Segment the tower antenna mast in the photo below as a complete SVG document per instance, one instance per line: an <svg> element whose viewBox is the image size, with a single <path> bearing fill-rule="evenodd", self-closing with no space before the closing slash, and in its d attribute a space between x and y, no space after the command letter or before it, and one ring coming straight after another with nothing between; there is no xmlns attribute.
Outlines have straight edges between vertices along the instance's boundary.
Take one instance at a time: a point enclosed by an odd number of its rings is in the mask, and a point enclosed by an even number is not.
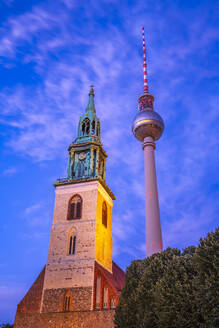
<svg viewBox="0 0 219 328"><path fill-rule="evenodd" d="M143 64L144 80L144 92L148 92L148 87L147 72L146 56L145 38L144 30L144 26L142 26L142 31L143 47Z"/></svg>

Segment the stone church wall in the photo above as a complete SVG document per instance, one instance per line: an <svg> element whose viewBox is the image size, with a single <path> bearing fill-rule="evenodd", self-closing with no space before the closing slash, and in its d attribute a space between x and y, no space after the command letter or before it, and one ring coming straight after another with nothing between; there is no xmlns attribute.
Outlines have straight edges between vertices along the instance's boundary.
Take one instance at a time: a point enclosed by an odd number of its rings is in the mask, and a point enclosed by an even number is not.
<svg viewBox="0 0 219 328"><path fill-rule="evenodd" d="M89 311L69 312L59 313L23 314L17 314L15 322L14 328L89 328L113 328L114 326L113 319L114 321L114 310L107 310L103 311Z"/></svg>
<svg viewBox="0 0 219 328"><path fill-rule="evenodd" d="M64 186L60 186L56 188L56 194L54 214L53 223L51 231L50 243L44 283L44 289L68 288L75 287L89 287L93 286L94 265L95 255L95 240L96 218L96 207L97 191L98 181L81 184L75 184ZM70 198L78 193L82 199L82 217L79 219L67 220L68 206ZM76 238L76 253L73 255L68 255L69 243L69 238L71 231L74 231Z"/></svg>
<svg viewBox="0 0 219 328"><path fill-rule="evenodd" d="M91 303L92 299L92 288L90 287L80 287L76 288L72 288L66 289L70 292L71 296L71 302L70 309L71 311L90 310L92 305ZM67 290L63 288L60 288L56 289L50 289L44 290L44 294L42 312L58 312L63 311L64 305L64 299L66 291Z"/></svg>

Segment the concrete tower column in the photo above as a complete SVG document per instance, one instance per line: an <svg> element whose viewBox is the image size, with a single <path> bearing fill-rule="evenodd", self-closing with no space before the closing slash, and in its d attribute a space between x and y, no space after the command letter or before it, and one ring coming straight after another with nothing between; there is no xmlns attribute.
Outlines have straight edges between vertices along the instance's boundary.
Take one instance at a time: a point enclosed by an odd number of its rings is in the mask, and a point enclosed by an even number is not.
<svg viewBox="0 0 219 328"><path fill-rule="evenodd" d="M146 252L148 257L155 253L162 252L163 249L162 244L162 237L160 219L160 214L158 197L157 182L156 174L155 161L154 150L156 146L152 137L149 136L144 138L143 146L144 154L145 181L145 188L146 210Z"/></svg>

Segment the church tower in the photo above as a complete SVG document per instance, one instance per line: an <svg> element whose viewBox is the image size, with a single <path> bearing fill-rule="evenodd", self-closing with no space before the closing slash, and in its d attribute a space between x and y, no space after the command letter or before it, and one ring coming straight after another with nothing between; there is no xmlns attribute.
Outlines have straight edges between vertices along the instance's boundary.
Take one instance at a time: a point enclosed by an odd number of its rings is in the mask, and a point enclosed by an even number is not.
<svg viewBox="0 0 219 328"><path fill-rule="evenodd" d="M85 326L94 327L113 327L113 320L114 310L119 300L119 295L124 283L124 273L112 260L112 210L115 197L105 181L106 161L107 155L102 146L101 139L101 125L96 113L94 102L94 89L91 85L88 102L85 112L80 118L78 125L77 137L68 148L69 158L66 178L58 179L55 183L55 203L47 263L44 269L32 287L18 306L15 325L16 328L27 327L19 321L21 313L37 314L43 323L39 328L49 327L48 320L52 320L54 328L63 327L81 327L81 321ZM66 325L61 320L63 313L67 315L73 325ZM33 301L33 296L37 289L38 296ZM37 303L33 306L30 302Z"/></svg>

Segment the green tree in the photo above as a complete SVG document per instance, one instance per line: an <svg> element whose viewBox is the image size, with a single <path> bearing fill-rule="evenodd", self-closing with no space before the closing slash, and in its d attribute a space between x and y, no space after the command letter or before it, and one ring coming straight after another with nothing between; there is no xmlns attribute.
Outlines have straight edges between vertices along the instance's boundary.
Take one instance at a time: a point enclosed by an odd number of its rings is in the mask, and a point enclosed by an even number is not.
<svg viewBox="0 0 219 328"><path fill-rule="evenodd" d="M3 323L5 324L1 324L0 327L3 328L13 328L13 325L12 325L8 323Z"/></svg>
<svg viewBox="0 0 219 328"><path fill-rule="evenodd" d="M204 319L205 327L219 327L219 316L218 312L219 308L219 275L218 277L219 269L219 229L216 229L215 233L208 233L207 237L200 240L200 243L197 248L193 257L195 267L198 273L194 281L197 291L195 295L199 310Z"/></svg>
<svg viewBox="0 0 219 328"><path fill-rule="evenodd" d="M210 233L205 239L201 239L197 248L193 246L186 248L182 253L177 249L173 249L169 248L160 254L156 254L141 261L134 261L127 270L126 277L125 286L121 294L119 306L116 308L115 321L116 328L161 328L193 328L198 327L209 328L216 328L218 326L218 295L217 291L218 275L218 228L215 233Z"/></svg>

